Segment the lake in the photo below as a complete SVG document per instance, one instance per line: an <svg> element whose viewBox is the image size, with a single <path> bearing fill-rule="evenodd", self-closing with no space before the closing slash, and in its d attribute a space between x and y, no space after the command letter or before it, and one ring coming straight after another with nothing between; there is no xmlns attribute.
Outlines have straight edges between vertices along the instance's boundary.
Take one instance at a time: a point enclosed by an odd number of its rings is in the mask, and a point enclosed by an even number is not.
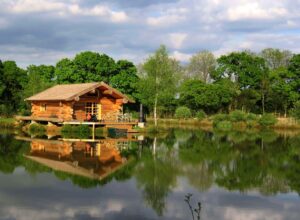
<svg viewBox="0 0 300 220"><path fill-rule="evenodd" d="M249 131L233 132L210 132L199 130L170 129L167 133L145 137L106 137L96 141L90 140L64 139L60 137L36 137L32 138L6 133L0 135L0 219L22 219L26 220L39 219L104 219L108 220L127 219L166 219L170 220L183 219L224 219L228 220L285 219L298 220L300 215L300 136L279 135L272 131L253 132Z"/></svg>

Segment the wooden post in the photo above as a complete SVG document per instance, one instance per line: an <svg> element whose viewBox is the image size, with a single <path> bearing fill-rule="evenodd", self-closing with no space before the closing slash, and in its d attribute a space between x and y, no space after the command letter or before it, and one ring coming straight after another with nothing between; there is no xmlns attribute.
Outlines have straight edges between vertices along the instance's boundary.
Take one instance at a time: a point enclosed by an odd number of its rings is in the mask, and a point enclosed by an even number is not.
<svg viewBox="0 0 300 220"><path fill-rule="evenodd" d="M94 141L95 137L95 123L93 123L92 134L92 138Z"/></svg>

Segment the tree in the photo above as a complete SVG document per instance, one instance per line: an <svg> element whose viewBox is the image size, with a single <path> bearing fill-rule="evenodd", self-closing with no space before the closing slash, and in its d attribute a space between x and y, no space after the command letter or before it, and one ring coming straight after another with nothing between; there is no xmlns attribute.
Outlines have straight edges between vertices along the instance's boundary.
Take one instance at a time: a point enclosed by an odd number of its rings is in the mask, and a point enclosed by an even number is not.
<svg viewBox="0 0 300 220"><path fill-rule="evenodd" d="M231 103L236 96L238 91L236 89L233 82L227 79L223 79L211 84L206 84L200 80L187 80L183 82L179 90L180 97L179 102L183 105L185 105L197 112L199 109L203 109L207 112L215 112L223 108L228 108Z"/></svg>
<svg viewBox="0 0 300 220"><path fill-rule="evenodd" d="M255 56L246 52L234 52L227 55L223 55L217 60L218 66L216 70L212 75L215 80L219 80L223 78L228 78L235 82L241 91L248 89L253 89L258 90L261 96L262 112L264 112L265 108L265 97L268 91L269 75L269 71L267 67L263 58Z"/></svg>
<svg viewBox="0 0 300 220"><path fill-rule="evenodd" d="M39 66L34 66L32 65L27 68L28 78L28 82L25 88L24 89L24 98L27 98L48 88L55 84L55 81L53 80L54 74L54 67L52 66L47 66L43 65Z"/></svg>
<svg viewBox="0 0 300 220"><path fill-rule="evenodd" d="M294 102L299 99L299 94L295 89L295 80L294 82L295 75L284 67L279 68L271 71L270 75L271 87L272 92L273 102L276 103L279 108L284 110L284 114L286 118L286 116L288 107L291 107Z"/></svg>
<svg viewBox="0 0 300 220"><path fill-rule="evenodd" d="M4 76L3 64L1 60L0 61L0 96L2 96L3 90L4 92L6 85L5 87Z"/></svg>
<svg viewBox="0 0 300 220"><path fill-rule="evenodd" d="M139 79L137 75L137 69L133 63L129 61L125 60L120 60L116 63L117 65L117 70L118 74L113 76L110 80L110 85L116 88L125 94L132 96L133 98L137 98L137 84L139 81Z"/></svg>
<svg viewBox="0 0 300 220"><path fill-rule="evenodd" d="M88 51L77 54L73 60L65 58L59 61L56 65L55 74L57 78L57 83L74 83L95 82L105 81L107 84L113 76L117 74L117 66L115 62L112 58L105 54L100 54L95 52Z"/></svg>
<svg viewBox="0 0 300 220"><path fill-rule="evenodd" d="M280 67L287 67L290 59L291 59L292 55L292 54L290 51L286 50L281 50L273 48L267 48L263 50L262 50L260 54L261 57L265 60L268 67L272 70L276 69Z"/></svg>
<svg viewBox="0 0 300 220"><path fill-rule="evenodd" d="M150 56L142 66L140 74L141 75L141 79L138 90L139 90L139 97L142 103L149 107L153 109L154 119L156 127L157 125L157 116L158 108L166 106L175 97L176 91L177 82L178 74L181 71L178 61L175 60L169 57L167 50L165 46L161 46L155 53L154 55Z"/></svg>
<svg viewBox="0 0 300 220"><path fill-rule="evenodd" d="M191 57L190 62L187 69L188 73L188 74L191 78L198 79L199 79L206 83L208 82L210 74L214 71L216 64L216 60L213 54L210 52L206 50L205 50L196 54Z"/></svg>
<svg viewBox="0 0 300 220"><path fill-rule="evenodd" d="M3 73L1 77L1 81L4 86L5 84L4 88L2 85L1 91L2 90L0 99L0 103L2 106L2 113L7 114L11 114L16 111L22 102L23 102L22 97L22 92L27 82L26 71L20 68L16 65L15 61L6 61L4 62L3 63Z"/></svg>
<svg viewBox="0 0 300 220"><path fill-rule="evenodd" d="M291 59L288 66L288 70L293 74L293 78L292 79L294 82L294 89L297 93L298 92L300 91L300 54L295 54Z"/></svg>

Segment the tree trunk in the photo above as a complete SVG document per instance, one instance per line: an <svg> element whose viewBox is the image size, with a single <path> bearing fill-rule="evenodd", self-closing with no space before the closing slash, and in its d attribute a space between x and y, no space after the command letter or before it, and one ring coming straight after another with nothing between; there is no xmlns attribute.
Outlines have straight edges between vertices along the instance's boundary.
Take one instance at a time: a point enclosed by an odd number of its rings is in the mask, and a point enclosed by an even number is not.
<svg viewBox="0 0 300 220"><path fill-rule="evenodd" d="M155 95L154 108L154 122L156 128L157 126L157 94Z"/></svg>
<svg viewBox="0 0 300 220"><path fill-rule="evenodd" d="M263 92L262 93L262 112L264 115L265 111L265 96Z"/></svg>

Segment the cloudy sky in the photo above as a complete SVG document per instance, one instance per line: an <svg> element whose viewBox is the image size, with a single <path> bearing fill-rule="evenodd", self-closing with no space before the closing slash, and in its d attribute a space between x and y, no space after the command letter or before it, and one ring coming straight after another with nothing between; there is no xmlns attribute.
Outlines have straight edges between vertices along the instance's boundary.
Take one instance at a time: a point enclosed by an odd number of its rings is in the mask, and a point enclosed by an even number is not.
<svg viewBox="0 0 300 220"><path fill-rule="evenodd" d="M77 52L89 50L106 53L116 59L127 59L137 63L141 62L163 43L167 46L171 55L182 61L187 61L192 54L204 49L212 51L218 56L234 50L250 49L256 51L269 47L288 49L296 53L300 53L300 0L0 0L0 59L4 60L15 59L20 66L25 67L29 64L54 64L63 57L73 57Z"/></svg>

